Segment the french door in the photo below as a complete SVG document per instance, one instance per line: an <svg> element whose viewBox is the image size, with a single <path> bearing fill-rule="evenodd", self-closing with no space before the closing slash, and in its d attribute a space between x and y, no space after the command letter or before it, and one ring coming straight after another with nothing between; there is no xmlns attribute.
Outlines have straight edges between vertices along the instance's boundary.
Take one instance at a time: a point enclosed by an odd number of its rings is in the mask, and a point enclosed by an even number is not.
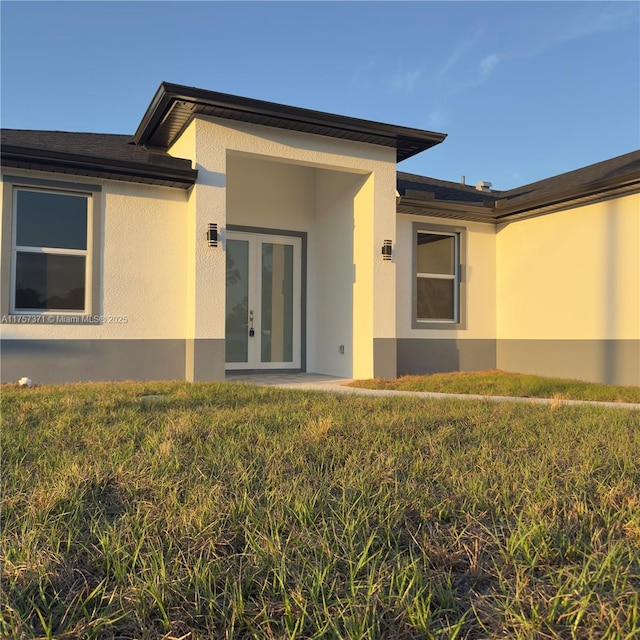
<svg viewBox="0 0 640 640"><path fill-rule="evenodd" d="M301 362L301 239L295 237L228 231L226 245L226 370L259 369L300 369Z"/></svg>

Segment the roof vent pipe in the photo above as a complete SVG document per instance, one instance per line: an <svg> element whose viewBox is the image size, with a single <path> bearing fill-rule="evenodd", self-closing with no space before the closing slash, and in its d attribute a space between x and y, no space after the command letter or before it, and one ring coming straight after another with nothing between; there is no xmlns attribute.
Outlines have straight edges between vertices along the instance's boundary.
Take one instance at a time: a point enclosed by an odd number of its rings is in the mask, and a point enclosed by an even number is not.
<svg viewBox="0 0 640 640"><path fill-rule="evenodd" d="M461 179L461 184L464 185L466 184L466 177L463 175Z"/></svg>
<svg viewBox="0 0 640 640"><path fill-rule="evenodd" d="M490 192L492 188L492 183L487 181L479 181L476 185L476 190L484 192Z"/></svg>

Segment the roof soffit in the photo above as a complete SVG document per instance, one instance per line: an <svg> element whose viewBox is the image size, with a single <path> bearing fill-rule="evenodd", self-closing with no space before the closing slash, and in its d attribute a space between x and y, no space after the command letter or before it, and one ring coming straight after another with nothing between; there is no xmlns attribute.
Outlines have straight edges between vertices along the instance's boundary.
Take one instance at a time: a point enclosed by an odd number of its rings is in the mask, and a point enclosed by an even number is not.
<svg viewBox="0 0 640 640"><path fill-rule="evenodd" d="M162 83L143 118L133 140L138 144L166 149L172 144L195 116L200 115L254 124L395 148L398 162L444 141L446 134L358 119L199 89L166 83Z"/></svg>

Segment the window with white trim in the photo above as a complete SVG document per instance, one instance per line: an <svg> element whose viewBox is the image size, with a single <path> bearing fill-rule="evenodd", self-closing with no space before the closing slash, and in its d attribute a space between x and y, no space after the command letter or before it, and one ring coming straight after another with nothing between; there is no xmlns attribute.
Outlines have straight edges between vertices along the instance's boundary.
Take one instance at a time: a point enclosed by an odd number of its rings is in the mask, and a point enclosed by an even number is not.
<svg viewBox="0 0 640 640"><path fill-rule="evenodd" d="M89 313L91 297L92 196L88 194L26 187L16 187L13 192L14 202L11 297L10 310L14 313L44 313L49 312L78 313Z"/></svg>
<svg viewBox="0 0 640 640"><path fill-rule="evenodd" d="M464 314L464 290L461 276L464 252L465 228L435 225L431 226L415 223L414 227L413 244L413 328L463 328Z"/></svg>

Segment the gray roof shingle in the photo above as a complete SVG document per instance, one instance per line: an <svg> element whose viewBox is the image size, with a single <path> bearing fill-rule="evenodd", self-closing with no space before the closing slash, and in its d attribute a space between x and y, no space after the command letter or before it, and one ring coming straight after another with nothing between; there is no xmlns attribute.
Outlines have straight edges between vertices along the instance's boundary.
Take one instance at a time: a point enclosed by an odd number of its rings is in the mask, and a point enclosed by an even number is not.
<svg viewBox="0 0 640 640"><path fill-rule="evenodd" d="M640 149L623 155L551 177L499 193L499 199L506 199L511 204L531 198L553 197L556 193L599 183L604 181L621 179L640 175Z"/></svg>
<svg viewBox="0 0 640 640"><path fill-rule="evenodd" d="M627 191L640 189L640 150L624 155L510 190L485 192L479 191L473 186L402 172L397 172L397 189L401 197L400 212L430 214L439 203L448 209L439 212L442 217L465 218L491 222L528 215L532 212L556 210L567 202L594 196L623 186ZM187 159L176 158L157 148L150 149L133 143L131 136L126 135L27 130L1 129L0 134L2 161L3 166L53 171L186 188L194 184L198 174ZM457 203L460 209L457 216L454 210Z"/></svg>
<svg viewBox="0 0 640 640"><path fill-rule="evenodd" d="M399 212L421 215L431 215L497 223L555 211L579 204L585 204L609 197L614 194L618 196L640 191L640 150L516 188L502 191L481 192L471 186L410 174L398 172ZM485 205L481 210L477 205ZM454 205L458 210L451 210Z"/></svg>
<svg viewBox="0 0 640 640"><path fill-rule="evenodd" d="M85 175L187 188L196 182L197 172L191 168L191 161L174 157L160 150L150 150L132 143L132 137L126 135L7 129L0 129L2 165L5 166L50 171L60 171Z"/></svg>
<svg viewBox="0 0 640 640"><path fill-rule="evenodd" d="M479 191L473 186L449 181L439 180L429 177L397 171L397 189L401 196L407 195L417 192L431 193L435 195L435 199L440 200L479 203L483 203L487 201L493 202L496 198L497 191L491 193Z"/></svg>

